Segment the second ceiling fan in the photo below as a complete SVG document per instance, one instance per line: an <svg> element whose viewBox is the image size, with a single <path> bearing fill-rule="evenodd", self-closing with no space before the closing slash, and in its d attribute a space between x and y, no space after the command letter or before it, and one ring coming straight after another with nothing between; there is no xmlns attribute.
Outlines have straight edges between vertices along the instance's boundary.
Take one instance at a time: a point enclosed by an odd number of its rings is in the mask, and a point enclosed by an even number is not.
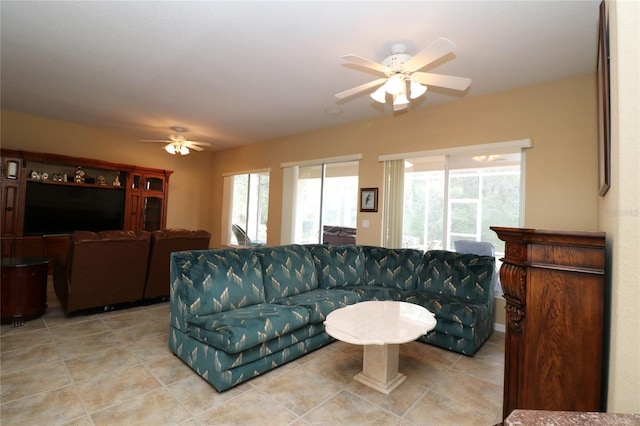
<svg viewBox="0 0 640 426"><path fill-rule="evenodd" d="M402 44L396 44L392 46L390 56L386 58L380 63L352 54L345 55L342 58L352 63L376 71L386 76L335 94L337 98L342 99L376 87L381 86L370 96L378 102L385 103L387 94L392 95L394 111L406 109L409 102L407 95L407 83L409 87L409 98L414 99L420 97L426 92L428 86L434 86L461 91L467 90L472 80L467 78L418 71L453 52L455 45L445 38L441 38L413 57L406 53L406 47Z"/></svg>

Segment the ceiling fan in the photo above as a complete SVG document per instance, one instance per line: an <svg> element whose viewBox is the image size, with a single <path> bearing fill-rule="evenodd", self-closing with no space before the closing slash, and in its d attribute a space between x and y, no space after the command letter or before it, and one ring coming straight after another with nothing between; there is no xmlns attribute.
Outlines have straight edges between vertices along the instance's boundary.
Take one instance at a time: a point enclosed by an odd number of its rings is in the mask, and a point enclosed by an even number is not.
<svg viewBox="0 0 640 426"><path fill-rule="evenodd" d="M391 49L391 54L380 63L352 54L342 56L342 58L356 65L371 69L386 76L336 94L337 98L342 99L376 87L381 86L370 95L374 100L381 103L385 103L387 94L392 95L394 111L406 109L409 102L407 95L407 82L409 86L409 98L414 99L420 97L426 92L428 86L434 86L461 91L466 90L472 81L468 78L459 77L418 71L454 51L455 45L445 38L441 38L414 56L407 54L405 44L394 44Z"/></svg>
<svg viewBox="0 0 640 426"><path fill-rule="evenodd" d="M190 149L197 151L203 151L205 146L211 146L211 143L205 142L189 141L182 133L189 131L184 127L175 126L170 128L177 133L168 136L168 140L141 140L141 142L157 142L166 144L163 148L169 153L175 155L175 154L186 155L190 153Z"/></svg>

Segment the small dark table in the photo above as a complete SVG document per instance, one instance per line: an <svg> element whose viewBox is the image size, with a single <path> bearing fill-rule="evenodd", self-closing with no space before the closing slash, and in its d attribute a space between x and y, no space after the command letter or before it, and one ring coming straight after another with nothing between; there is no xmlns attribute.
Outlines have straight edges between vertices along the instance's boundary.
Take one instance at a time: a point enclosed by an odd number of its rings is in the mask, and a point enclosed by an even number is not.
<svg viewBox="0 0 640 426"><path fill-rule="evenodd" d="M10 323L15 327L24 325L24 321L36 318L43 314L47 305L47 288L48 258L3 258L1 264L1 323Z"/></svg>

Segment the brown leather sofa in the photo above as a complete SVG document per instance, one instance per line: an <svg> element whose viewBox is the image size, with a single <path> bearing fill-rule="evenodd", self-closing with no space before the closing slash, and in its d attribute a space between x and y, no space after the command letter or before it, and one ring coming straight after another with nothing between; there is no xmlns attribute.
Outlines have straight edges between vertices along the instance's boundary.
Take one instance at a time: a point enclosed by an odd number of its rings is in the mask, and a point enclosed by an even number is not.
<svg viewBox="0 0 640 426"><path fill-rule="evenodd" d="M169 295L170 282L170 254L175 251L205 249L209 248L210 234L205 230L192 231L181 229L171 229L163 231L104 231L96 233L87 231L75 231L71 238L70 249L66 256L57 256L54 266L54 288L63 308L66 313L99 308L106 310L119 305L147 301L152 301Z"/></svg>
<svg viewBox="0 0 640 426"><path fill-rule="evenodd" d="M151 244L147 274L143 299L151 299L169 297L170 291L170 257L172 252L190 250L209 249L210 233L203 230L168 229L166 230L159 230L151 232Z"/></svg>
<svg viewBox="0 0 640 426"><path fill-rule="evenodd" d="M323 228L323 244L334 245L352 245L356 244L356 228L345 227L337 226L328 226L324 225Z"/></svg>
<svg viewBox="0 0 640 426"><path fill-rule="evenodd" d="M66 313L92 308L110 306L140 300L143 294L150 248L150 233L146 231L104 231L96 233L88 231L75 231L71 238L70 250L65 260L61 255L56 258L54 268L54 290Z"/></svg>

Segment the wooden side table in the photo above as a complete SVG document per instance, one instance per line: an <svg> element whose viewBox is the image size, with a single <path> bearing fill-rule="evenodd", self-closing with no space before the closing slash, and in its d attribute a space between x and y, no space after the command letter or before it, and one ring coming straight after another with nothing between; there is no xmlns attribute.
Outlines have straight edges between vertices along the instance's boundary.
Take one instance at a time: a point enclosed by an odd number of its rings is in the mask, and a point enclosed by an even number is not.
<svg viewBox="0 0 640 426"><path fill-rule="evenodd" d="M48 258L3 258L1 264L1 323L10 323L15 327L24 325L24 321L36 318L43 314L46 308L47 296L47 288Z"/></svg>

